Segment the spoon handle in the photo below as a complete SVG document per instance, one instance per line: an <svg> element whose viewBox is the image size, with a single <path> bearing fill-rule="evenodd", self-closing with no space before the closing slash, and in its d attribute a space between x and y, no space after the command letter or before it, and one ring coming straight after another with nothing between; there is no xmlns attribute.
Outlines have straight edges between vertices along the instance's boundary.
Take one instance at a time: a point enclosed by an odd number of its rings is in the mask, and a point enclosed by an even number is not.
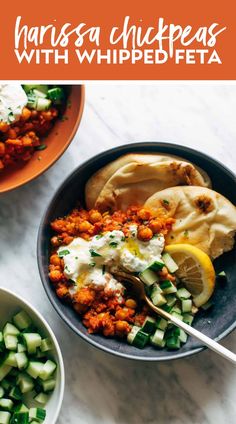
<svg viewBox="0 0 236 424"><path fill-rule="evenodd" d="M156 307L146 295L145 299L151 309L152 309L158 314L169 321L185 331L188 334L196 338L202 342L206 346L234 364L236 365L236 355L232 352L199 331L190 326L174 316L165 311L160 308Z"/></svg>

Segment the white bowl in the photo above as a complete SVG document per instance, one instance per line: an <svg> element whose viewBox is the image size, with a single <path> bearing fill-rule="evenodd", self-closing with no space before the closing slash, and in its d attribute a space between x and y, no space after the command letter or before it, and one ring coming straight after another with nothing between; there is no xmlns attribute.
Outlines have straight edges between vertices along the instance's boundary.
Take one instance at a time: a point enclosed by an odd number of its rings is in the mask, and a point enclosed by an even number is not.
<svg viewBox="0 0 236 424"><path fill-rule="evenodd" d="M55 424L59 415L63 398L65 382L64 367L61 351L55 336L52 330L40 313L31 305L21 297L15 294L11 291L4 288L0 287L0 327L2 328L3 325L12 318L12 316L22 309L26 311L41 334L46 337L50 337L53 343L52 355L57 363L57 385L48 402L45 407L47 414L44 424Z"/></svg>

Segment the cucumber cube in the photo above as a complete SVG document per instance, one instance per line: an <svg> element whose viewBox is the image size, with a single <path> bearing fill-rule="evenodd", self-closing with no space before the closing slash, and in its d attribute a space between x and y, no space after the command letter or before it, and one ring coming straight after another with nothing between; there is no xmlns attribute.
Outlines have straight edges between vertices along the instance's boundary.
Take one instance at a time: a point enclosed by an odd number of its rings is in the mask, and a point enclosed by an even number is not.
<svg viewBox="0 0 236 424"><path fill-rule="evenodd" d="M29 417L31 420L34 419L37 421L44 421L46 417L46 410L41 408L30 408L29 411Z"/></svg>
<svg viewBox="0 0 236 424"><path fill-rule="evenodd" d="M32 321L28 314L24 311L21 311L13 317L13 321L16 326L19 330L23 330L29 327L32 323Z"/></svg>
<svg viewBox="0 0 236 424"><path fill-rule="evenodd" d="M56 380L53 378L50 379L45 381L40 382L42 383L42 387L44 392L48 392L53 391L56 385Z"/></svg>
<svg viewBox="0 0 236 424"><path fill-rule="evenodd" d="M57 365L53 361L49 360L47 360L47 361L43 366L40 372L39 373L39 377L44 381L49 379L52 375L56 369Z"/></svg>
<svg viewBox="0 0 236 424"><path fill-rule="evenodd" d="M182 299L181 304L182 302L182 312L184 313L191 312L192 308L192 300L190 299Z"/></svg>
<svg viewBox="0 0 236 424"><path fill-rule="evenodd" d="M14 336L18 336L20 333L17 327L10 323L7 323L4 328L3 331L3 335L5 336L10 335Z"/></svg>
<svg viewBox="0 0 236 424"><path fill-rule="evenodd" d="M4 411L0 411L0 424L9 424L10 422L11 415L10 412Z"/></svg>
<svg viewBox="0 0 236 424"><path fill-rule="evenodd" d="M26 371L29 375L35 379L40 375L40 377L44 366L44 364L43 363L36 361L30 361L28 366L26 370Z"/></svg>
<svg viewBox="0 0 236 424"><path fill-rule="evenodd" d="M14 404L12 400L11 399L3 398L1 399L0 400L0 409L4 410L5 411L11 411L13 407Z"/></svg>
<svg viewBox="0 0 236 424"><path fill-rule="evenodd" d="M178 289L176 294L179 299L187 299L191 297L191 293L186 289L185 288L181 288L179 289Z"/></svg>
<svg viewBox="0 0 236 424"><path fill-rule="evenodd" d="M156 328L156 321L153 317L147 316L142 327L142 331L148 334L152 334L155 330Z"/></svg>
<svg viewBox="0 0 236 424"><path fill-rule="evenodd" d="M7 374L11 371L12 367L8 365L4 364L3 363L0 367L0 382L5 378Z"/></svg>
<svg viewBox="0 0 236 424"><path fill-rule="evenodd" d="M12 350L15 351L17 350L17 346L18 342L17 336L13 335L11 335L7 334L9 335L4 335L4 339L5 345L8 350Z"/></svg>
<svg viewBox="0 0 236 424"><path fill-rule="evenodd" d="M47 338L42 340L40 348L42 352L46 352L50 350L52 350L53 346L51 339Z"/></svg>

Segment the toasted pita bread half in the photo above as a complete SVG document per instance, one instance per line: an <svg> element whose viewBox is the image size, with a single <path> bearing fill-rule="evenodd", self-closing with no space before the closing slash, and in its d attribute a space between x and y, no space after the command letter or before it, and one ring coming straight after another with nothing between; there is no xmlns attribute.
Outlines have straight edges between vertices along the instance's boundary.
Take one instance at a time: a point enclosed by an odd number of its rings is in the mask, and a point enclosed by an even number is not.
<svg viewBox="0 0 236 424"><path fill-rule="evenodd" d="M160 212L164 210L169 217L173 217L176 221L166 239L167 244L186 243L197 246L214 259L233 248L236 229L236 208L230 201L220 194L210 189L203 187L194 187L184 186L182 187L172 187L156 193L146 201L145 206Z"/></svg>
<svg viewBox="0 0 236 424"><path fill-rule="evenodd" d="M113 174L111 178L107 182L101 191L95 203L95 207L102 211L122 209L120 210L126 210L129 205L143 205L146 200L153 194L166 188L181 185L197 185L204 186L204 181L201 175L192 164L185 162L171 159L169 160L150 163L130 163L124 166Z"/></svg>
<svg viewBox="0 0 236 424"><path fill-rule="evenodd" d="M95 207L96 200L98 199L100 193L105 185L112 176L120 169L124 166L131 163L141 163L139 164L154 163L167 161L171 161L174 159L183 161L188 162L187 160L180 158L176 156L160 154L130 153L131 154L126 154L111 162L104 167L97 171L88 181L86 185L85 191L86 205L88 209ZM199 168L194 165L195 167L202 176L204 181L204 186L211 187L211 182L209 177L206 172Z"/></svg>

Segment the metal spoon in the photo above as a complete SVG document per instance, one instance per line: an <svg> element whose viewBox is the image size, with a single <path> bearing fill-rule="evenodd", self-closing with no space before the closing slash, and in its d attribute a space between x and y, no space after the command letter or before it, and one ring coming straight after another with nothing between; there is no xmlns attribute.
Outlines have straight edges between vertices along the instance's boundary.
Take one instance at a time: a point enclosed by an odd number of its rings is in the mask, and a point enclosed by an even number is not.
<svg viewBox="0 0 236 424"><path fill-rule="evenodd" d="M200 341L206 346L234 364L236 364L236 355L232 352L210 338L174 316L162 309L154 305L147 295L145 291L144 284L139 277L133 275L122 271L112 271L112 273L116 279L121 281L127 284L127 282L131 284L132 290L137 298L145 301L149 306L153 310L159 315L169 321L173 324L182 329L188 334L196 338Z"/></svg>

